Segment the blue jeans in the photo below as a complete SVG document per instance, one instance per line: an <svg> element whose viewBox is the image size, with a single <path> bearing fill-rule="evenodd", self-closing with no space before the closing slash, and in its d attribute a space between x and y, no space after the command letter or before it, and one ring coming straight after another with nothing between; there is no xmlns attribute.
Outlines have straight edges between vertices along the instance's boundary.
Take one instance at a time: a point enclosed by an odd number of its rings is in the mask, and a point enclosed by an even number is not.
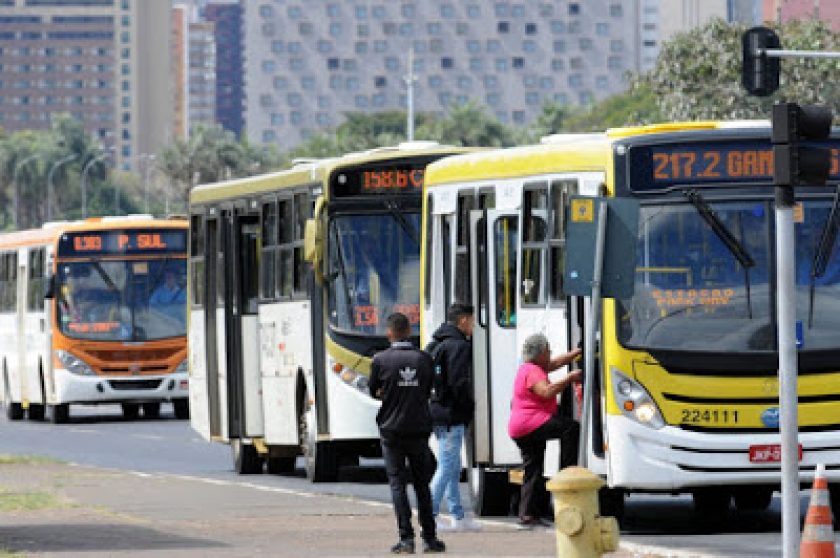
<svg viewBox="0 0 840 558"><path fill-rule="evenodd" d="M438 465L431 483L432 503L432 509L433 515L438 516L444 493L447 497L447 505L449 512L457 519L463 519L464 513L461 503L459 487L461 464L461 449L465 429L464 425L454 425L449 427L439 426L434 426L434 434L438 442L439 449L438 454Z"/></svg>

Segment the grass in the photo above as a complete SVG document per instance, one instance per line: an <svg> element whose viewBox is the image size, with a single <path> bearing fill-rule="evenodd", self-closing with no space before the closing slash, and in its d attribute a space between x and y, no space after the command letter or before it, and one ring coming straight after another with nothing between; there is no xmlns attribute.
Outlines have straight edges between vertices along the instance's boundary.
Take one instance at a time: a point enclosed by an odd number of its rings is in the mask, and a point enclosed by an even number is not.
<svg viewBox="0 0 840 558"><path fill-rule="evenodd" d="M29 511L36 511L63 507L64 503L59 500L55 494L39 491L16 492L8 491L0 491L0 512Z"/></svg>
<svg viewBox="0 0 840 558"><path fill-rule="evenodd" d="M44 456L32 455L22 455L0 454L0 465L35 465L54 464L63 463L59 460Z"/></svg>

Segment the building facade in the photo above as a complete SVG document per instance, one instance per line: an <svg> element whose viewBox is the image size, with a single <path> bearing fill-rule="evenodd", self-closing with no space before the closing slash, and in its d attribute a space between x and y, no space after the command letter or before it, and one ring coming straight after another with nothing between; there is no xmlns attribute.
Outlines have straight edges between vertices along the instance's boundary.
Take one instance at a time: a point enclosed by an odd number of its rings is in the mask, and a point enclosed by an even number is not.
<svg viewBox="0 0 840 558"><path fill-rule="evenodd" d="M189 75L188 79L189 123L188 129L191 133L197 125L212 125L216 119L216 58L215 25L211 22L194 22L189 24Z"/></svg>
<svg viewBox="0 0 840 558"><path fill-rule="evenodd" d="M473 99L487 106L501 121L519 125L533 120L546 100L567 104L587 104L624 90L626 72L640 70L640 0L526 0L485 2L477 0L407 0L403 2L342 0L315 2L301 0L253 1L242 2L245 39L245 126L250 139L290 148L313 133L338 126L344 112L372 112L406 107L405 78L409 48L414 50L415 110L442 114L450 106Z"/></svg>
<svg viewBox="0 0 840 558"><path fill-rule="evenodd" d="M215 121L240 137L244 127L243 115L244 105L243 60L242 9L238 3L227 3L211 2L204 9L204 19L213 23L215 27L216 59L215 84L216 89L215 102Z"/></svg>
<svg viewBox="0 0 840 558"><path fill-rule="evenodd" d="M68 113L82 122L88 131L98 137L104 147L114 147L117 164L124 169L134 167L138 154L155 152L170 139L173 102L169 82L169 28L160 24L168 20L171 0L2 0L0 4L0 64L3 70L0 85L0 125L7 131L48 128L55 114Z"/></svg>
<svg viewBox="0 0 840 558"><path fill-rule="evenodd" d="M766 21L787 21L795 19L807 19L815 17L829 22L831 27L835 31L840 31L840 3L835 0L763 0L762 19Z"/></svg>

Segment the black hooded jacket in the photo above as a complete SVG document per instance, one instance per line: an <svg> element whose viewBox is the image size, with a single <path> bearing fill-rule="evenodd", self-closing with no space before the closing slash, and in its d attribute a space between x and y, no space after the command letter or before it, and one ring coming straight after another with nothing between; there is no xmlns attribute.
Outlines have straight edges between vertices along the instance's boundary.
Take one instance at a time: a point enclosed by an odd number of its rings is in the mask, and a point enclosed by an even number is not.
<svg viewBox="0 0 840 558"><path fill-rule="evenodd" d="M472 350L471 343L458 328L448 323L443 323L433 335L433 339L425 349L432 354L437 353L436 362L440 362L447 376L448 392L446 397L439 401L432 401L430 405L433 421L436 426L465 425L469 424L473 418L474 406L471 377L472 373Z"/></svg>

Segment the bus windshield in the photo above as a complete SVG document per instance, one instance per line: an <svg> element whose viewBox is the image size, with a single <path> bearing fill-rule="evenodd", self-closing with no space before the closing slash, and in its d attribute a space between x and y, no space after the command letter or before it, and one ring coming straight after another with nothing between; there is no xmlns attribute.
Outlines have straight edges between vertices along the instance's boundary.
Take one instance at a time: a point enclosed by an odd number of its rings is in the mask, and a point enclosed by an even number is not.
<svg viewBox="0 0 840 558"><path fill-rule="evenodd" d="M718 219L751 257L753 265L745 267L691 204L646 205L641 207L634 297L617 303L620 341L628 348L748 353L776 351L774 270L775 236L773 205L771 201L713 201L707 203ZM836 334L840 326L840 251L836 245L828 258L825 274L812 279L814 254L831 208L831 200L805 200L799 204L795 216L797 318L801 351L840 349L840 338Z"/></svg>
<svg viewBox="0 0 840 558"><path fill-rule="evenodd" d="M340 215L331 219L329 236L330 264L329 312L331 324L338 329L360 334L386 335L385 319L393 312L402 312L409 318L414 334L418 333L419 315L420 249L417 241L421 215L416 212L399 213L393 212L382 214Z"/></svg>
<svg viewBox="0 0 840 558"><path fill-rule="evenodd" d="M140 259L135 260L103 260L59 263L56 284L57 318L61 333L72 338L105 341L142 341L186 336L186 259Z"/></svg>

